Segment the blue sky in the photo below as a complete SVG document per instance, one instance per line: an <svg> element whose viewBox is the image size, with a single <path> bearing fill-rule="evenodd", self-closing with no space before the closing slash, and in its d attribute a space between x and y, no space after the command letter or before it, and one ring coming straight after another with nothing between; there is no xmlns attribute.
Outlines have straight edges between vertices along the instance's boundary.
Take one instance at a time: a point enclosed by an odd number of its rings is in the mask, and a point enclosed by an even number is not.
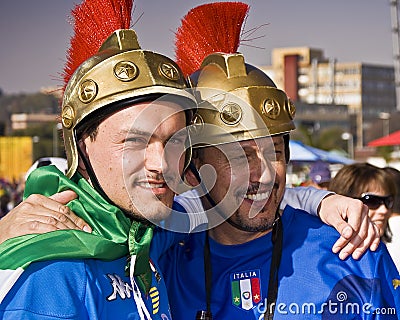
<svg viewBox="0 0 400 320"><path fill-rule="evenodd" d="M253 45L263 49L240 46L239 51L244 53L248 62L259 66L270 64L271 49L278 47L305 46L322 49L326 57L335 58L340 62L359 62L387 65L393 65L392 41L389 0L247 0L250 8L246 29L268 24L255 34L264 37L253 42ZM72 8L80 0L0 0L0 88L6 93L36 92L43 87L60 85L59 75L63 68L72 28L68 21L68 17ZM136 0L133 22L143 13L141 18L134 27L138 34L142 48L159 52L174 58L173 42L174 32L180 24L180 19L192 8L201 4L211 2L206 0Z"/></svg>

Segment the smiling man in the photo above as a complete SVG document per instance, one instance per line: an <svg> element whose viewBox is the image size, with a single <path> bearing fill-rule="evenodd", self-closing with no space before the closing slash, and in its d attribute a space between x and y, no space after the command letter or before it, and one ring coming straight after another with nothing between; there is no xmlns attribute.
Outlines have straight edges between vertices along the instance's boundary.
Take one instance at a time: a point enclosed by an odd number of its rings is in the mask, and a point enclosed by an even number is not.
<svg viewBox="0 0 400 320"><path fill-rule="evenodd" d="M179 183L183 170L185 158L185 145L188 139L185 114L178 102L165 101L161 98L152 102L142 102L114 113L102 121L93 133L84 130L81 134L80 147L85 177L90 181L97 179L100 188L113 202L117 206L138 219L161 221L169 215L176 189Z"/></svg>
<svg viewBox="0 0 400 320"><path fill-rule="evenodd" d="M349 314L364 319L373 319L383 309L387 318L397 319L396 310L400 309L400 296L392 284L399 276L384 244L374 252L367 251L359 261L350 258L340 262L339 258L331 252L335 231L311 216L287 206L282 212L279 207L285 191L286 179L286 167L289 160L289 132L294 129L293 119L294 107L283 91L277 89L271 80L258 69L245 63L242 55L215 53L206 57L199 70L191 76L204 104L213 106L204 110L200 103L197 115L197 137L193 137L194 146L193 159L196 167L187 173L187 179L193 185L198 185L203 207L207 210L210 229L193 235L179 246L173 247L163 258L160 265L165 277L174 319L195 319L197 310L219 319L321 319L347 319ZM224 109L228 105L241 112L236 123L225 121ZM323 306L338 305L342 302L346 304L341 309L357 306L357 310L342 311ZM272 103L279 107L271 109L265 107ZM341 300L343 292L347 300Z"/></svg>
<svg viewBox="0 0 400 320"><path fill-rule="evenodd" d="M197 319L240 319L398 319L397 310L400 310L400 295L397 289L398 273L384 245L379 246L375 252L368 251L357 261L351 257L343 261L330 250L335 240L334 229L322 224L319 220L289 206L279 209L285 190L287 165L290 159L289 148L289 134L294 128L295 107L285 92L277 88L273 81L260 69L247 63L236 47L226 48L224 40L238 39L232 31L241 27L232 17L239 12L239 5L247 9L246 4L225 2L201 5L189 11L177 33L177 49L178 61L185 66L196 89L199 105L193 130L193 165L186 176L201 198L201 204L207 211L210 225L169 251L159 263L166 279L173 318L178 320ZM228 34L225 39L219 31L224 27ZM197 42L196 53L187 47ZM199 21L207 25L206 30L198 26ZM196 41L192 29L198 30Z"/></svg>
<svg viewBox="0 0 400 320"><path fill-rule="evenodd" d="M157 264L158 256L176 241L174 233L162 233L152 242L154 224L166 218L170 213L176 188L181 179L185 164L189 160L187 124L191 121L196 102L178 66L170 59L160 54L140 49L134 30L120 28L104 40L99 50L80 64L70 78L64 91L61 114L68 165L66 176L54 167L43 167L33 171L26 184L25 195L40 194L47 196L68 189L74 191L78 197L69 203L69 207L90 223L93 233L71 230L66 230L40 235L29 235L9 240L2 248L0 287L6 286L11 291L0 296L0 319L171 319L166 289ZM77 11L88 5L88 1L77 7Z"/></svg>

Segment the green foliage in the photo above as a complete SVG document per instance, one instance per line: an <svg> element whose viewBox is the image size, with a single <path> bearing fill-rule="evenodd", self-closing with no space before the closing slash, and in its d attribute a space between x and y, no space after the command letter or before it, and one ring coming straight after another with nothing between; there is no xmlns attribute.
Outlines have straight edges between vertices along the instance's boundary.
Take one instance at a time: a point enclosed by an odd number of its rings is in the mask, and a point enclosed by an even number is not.
<svg viewBox="0 0 400 320"><path fill-rule="evenodd" d="M335 149L347 150L347 142L345 141L341 138L343 131L343 129L338 127L330 127L332 128L322 129L320 133L315 140L315 147L322 149L327 151Z"/></svg>
<svg viewBox="0 0 400 320"><path fill-rule="evenodd" d="M6 112L10 113L45 113L50 114L59 112L59 102L57 98L53 95L46 94L42 93L35 93L32 94L6 95L0 96L0 115L2 115Z"/></svg>
<svg viewBox="0 0 400 320"><path fill-rule="evenodd" d="M389 162L391 159L391 154L393 151L393 146L380 146L382 147L377 147L376 154L377 152L377 155L385 159L386 162Z"/></svg>
<svg viewBox="0 0 400 320"><path fill-rule="evenodd" d="M324 150L328 151L333 150L342 150L347 152L347 142L342 139L341 136L343 132L343 129L338 127L332 127L318 130L318 132L314 132L310 131L308 127L300 125L296 129L291 135L291 139L300 141L307 145L308 145Z"/></svg>
<svg viewBox="0 0 400 320"><path fill-rule="evenodd" d="M10 128L11 124L11 114L18 113L34 113L57 114L59 113L59 101L57 97L50 94L38 93L32 94L4 95L0 95L0 135L7 135L6 128Z"/></svg>

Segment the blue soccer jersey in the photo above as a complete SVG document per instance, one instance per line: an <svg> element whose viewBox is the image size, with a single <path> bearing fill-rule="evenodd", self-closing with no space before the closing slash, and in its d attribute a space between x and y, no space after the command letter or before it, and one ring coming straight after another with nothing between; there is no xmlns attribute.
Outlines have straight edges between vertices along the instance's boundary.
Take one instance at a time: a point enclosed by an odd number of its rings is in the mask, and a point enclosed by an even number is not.
<svg viewBox="0 0 400 320"><path fill-rule="evenodd" d="M25 319L77 319L81 320L86 319L126 319L132 320L141 319L134 299L132 286L129 277L125 275L126 257L111 261L104 261L96 259L74 260L56 260L32 263L18 280L0 305L0 319L20 320ZM142 297L147 310L152 319L161 319L166 320L171 318L167 294L163 277L157 263L160 253L164 251L182 235L175 234L157 229L152 240L150 256L152 264L152 284L148 295Z"/></svg>
<svg viewBox="0 0 400 320"><path fill-rule="evenodd" d="M359 261L349 258L343 262L331 250L333 244L337 239L337 232L332 228L322 224L318 219L287 206L282 217L284 230L282 259L279 271L279 289L275 309L275 319L398 319L397 313L400 309L400 277L384 245L380 245L376 252L367 251ZM271 233L241 245L222 245L210 239L212 274L212 299L211 308L214 319L263 319L265 310L272 250ZM196 310L206 310L206 297L203 255L206 234L202 232L194 234L183 244L173 247L159 262L166 281L173 318L177 320L195 319Z"/></svg>

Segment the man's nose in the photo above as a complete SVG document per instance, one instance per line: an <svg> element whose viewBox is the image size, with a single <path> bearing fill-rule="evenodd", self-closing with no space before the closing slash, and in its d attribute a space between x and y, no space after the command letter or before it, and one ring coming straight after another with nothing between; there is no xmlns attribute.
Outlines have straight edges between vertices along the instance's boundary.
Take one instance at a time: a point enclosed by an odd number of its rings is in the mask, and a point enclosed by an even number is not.
<svg viewBox="0 0 400 320"><path fill-rule="evenodd" d="M258 164L257 165L256 175L255 177L257 181L261 184L269 184L273 182L275 178L275 170L272 165L271 161L261 154L258 154L257 159Z"/></svg>
<svg viewBox="0 0 400 320"><path fill-rule="evenodd" d="M148 171L152 172L156 172L160 173L166 170L167 162L166 164L165 157L165 149L163 143L159 142L155 143L152 143L147 146L145 156L145 167Z"/></svg>

